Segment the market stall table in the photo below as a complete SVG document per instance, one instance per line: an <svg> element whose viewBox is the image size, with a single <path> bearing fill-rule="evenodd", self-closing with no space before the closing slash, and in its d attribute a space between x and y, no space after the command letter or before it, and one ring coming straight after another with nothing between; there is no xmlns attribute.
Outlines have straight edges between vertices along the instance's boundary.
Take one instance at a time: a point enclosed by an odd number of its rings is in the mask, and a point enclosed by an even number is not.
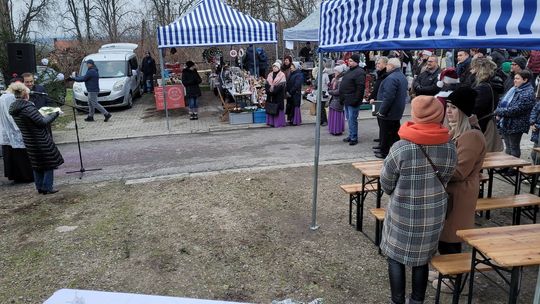
<svg viewBox="0 0 540 304"><path fill-rule="evenodd" d="M460 237L473 248L469 286L468 304L472 304L475 266L481 263L493 267L496 271L510 286L509 298L508 303L512 304L517 303L522 267L529 266L540 265L540 224L533 224L529 225L497 227L460 230L456 233ZM511 275L510 282L501 272L509 272Z"/></svg>
<svg viewBox="0 0 540 304"><path fill-rule="evenodd" d="M493 180L494 174L496 169L519 168L530 164L530 162L502 152L492 152L486 154L482 167L482 169L488 170L488 174L489 178L488 183L488 192L487 196L488 198L492 196ZM514 194L518 194L519 186L519 176L520 175L516 174L515 181L512 181L515 187Z"/></svg>

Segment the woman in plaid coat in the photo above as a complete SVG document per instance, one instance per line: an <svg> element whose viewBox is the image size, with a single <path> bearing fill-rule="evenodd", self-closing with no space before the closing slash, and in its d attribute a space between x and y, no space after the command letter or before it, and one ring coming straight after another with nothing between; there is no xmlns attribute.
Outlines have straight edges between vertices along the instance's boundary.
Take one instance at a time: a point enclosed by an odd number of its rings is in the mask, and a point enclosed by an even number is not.
<svg viewBox="0 0 540 304"><path fill-rule="evenodd" d="M438 241L444 224L447 205L446 184L452 176L457 162L456 146L450 141L449 130L441 125L445 113L442 104L432 96L418 96L412 101L411 110L412 121L406 122L399 130L400 141L394 144L385 160L381 175L381 187L390 197L385 218L381 246L382 251L388 258L388 264L392 303L397 304L405 303L405 266L412 266L412 292L409 300L410 304L423 303L428 279L428 263L437 250ZM439 173L442 183L438 178L434 169L419 146L423 147Z"/></svg>

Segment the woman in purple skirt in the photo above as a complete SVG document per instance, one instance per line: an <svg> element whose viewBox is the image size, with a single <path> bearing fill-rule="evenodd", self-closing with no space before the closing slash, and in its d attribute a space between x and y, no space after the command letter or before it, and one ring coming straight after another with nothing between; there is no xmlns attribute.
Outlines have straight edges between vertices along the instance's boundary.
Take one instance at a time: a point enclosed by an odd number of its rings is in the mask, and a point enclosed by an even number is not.
<svg viewBox="0 0 540 304"><path fill-rule="evenodd" d="M329 105L328 126L330 134L337 136L341 135L344 131L345 126L344 109L343 103L340 101L339 94L339 87L344 70L344 68L341 64L334 67L334 77L328 87L328 92L331 96L331 99Z"/></svg>
<svg viewBox="0 0 540 304"><path fill-rule="evenodd" d="M289 125L300 125L302 121L300 108L301 104L301 93L302 85L304 82L304 76L299 62L294 62L291 66L291 72L288 80L287 81L287 108L286 112Z"/></svg>
<svg viewBox="0 0 540 304"><path fill-rule="evenodd" d="M267 96L266 103L266 122L269 126L278 128L286 125L284 110L284 103L286 84L286 76L280 69L280 64L276 62L272 65L272 69L267 78L265 88Z"/></svg>

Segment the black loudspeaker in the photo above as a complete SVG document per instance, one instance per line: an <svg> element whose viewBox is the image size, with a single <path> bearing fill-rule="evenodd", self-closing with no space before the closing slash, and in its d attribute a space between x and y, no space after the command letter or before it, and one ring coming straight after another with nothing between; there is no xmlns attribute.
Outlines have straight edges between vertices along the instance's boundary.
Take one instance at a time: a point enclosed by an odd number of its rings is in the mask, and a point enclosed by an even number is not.
<svg viewBox="0 0 540 304"><path fill-rule="evenodd" d="M10 77L13 73L17 73L19 76L23 73L27 72L36 73L36 64L35 45L28 43L7 43L8 61L8 74Z"/></svg>

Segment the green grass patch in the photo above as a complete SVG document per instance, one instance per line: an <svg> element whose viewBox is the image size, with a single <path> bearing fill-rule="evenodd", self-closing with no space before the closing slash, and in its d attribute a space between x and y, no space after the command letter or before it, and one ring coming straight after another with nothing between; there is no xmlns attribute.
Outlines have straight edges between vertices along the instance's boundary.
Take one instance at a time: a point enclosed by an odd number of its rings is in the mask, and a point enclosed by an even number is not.
<svg viewBox="0 0 540 304"><path fill-rule="evenodd" d="M67 89L66 91L65 104L67 104L61 107L63 112L64 112L64 115L58 117L54 122L52 126L53 131L54 130L60 130L64 129L67 125L73 121L73 111L71 107L67 106L68 105L72 105L74 104L73 99L73 93L72 89Z"/></svg>

